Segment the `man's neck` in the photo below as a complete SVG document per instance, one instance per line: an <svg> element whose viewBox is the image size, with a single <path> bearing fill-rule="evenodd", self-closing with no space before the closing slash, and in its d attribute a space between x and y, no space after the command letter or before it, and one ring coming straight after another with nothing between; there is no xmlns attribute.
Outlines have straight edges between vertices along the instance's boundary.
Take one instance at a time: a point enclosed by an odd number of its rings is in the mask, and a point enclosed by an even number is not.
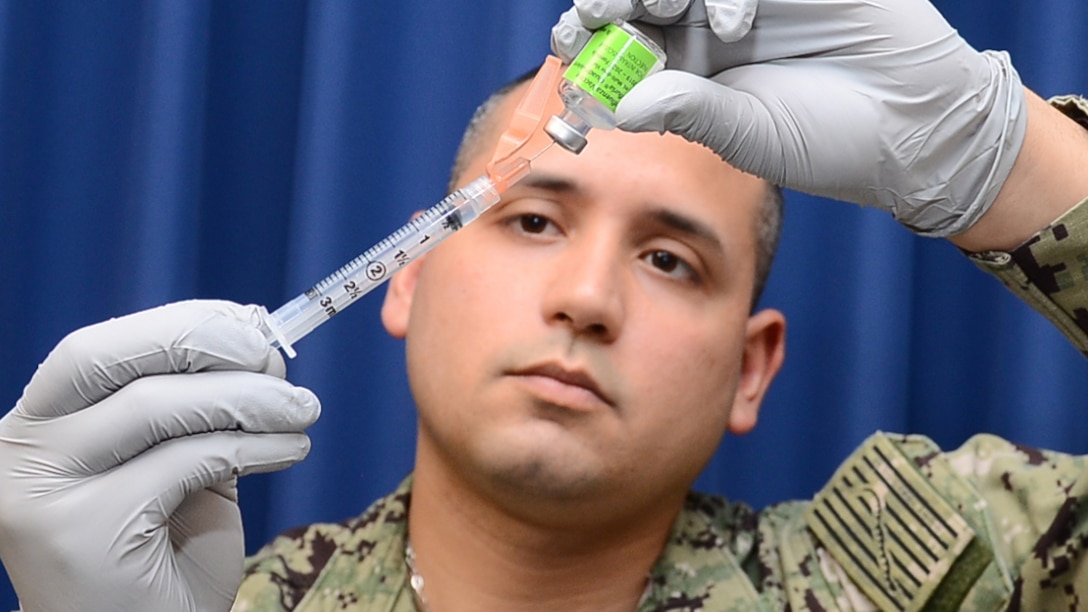
<svg viewBox="0 0 1088 612"><path fill-rule="evenodd" d="M463 483L434 459L417 455L409 517L409 535L415 555L415 567L422 579L429 612L455 612L486 609L527 611L544 610L633 611L646 587L648 574L663 548L681 500L636 521L618 521L615 528L603 528L588 521L582 530L572 521L545 524L519 515Z"/></svg>

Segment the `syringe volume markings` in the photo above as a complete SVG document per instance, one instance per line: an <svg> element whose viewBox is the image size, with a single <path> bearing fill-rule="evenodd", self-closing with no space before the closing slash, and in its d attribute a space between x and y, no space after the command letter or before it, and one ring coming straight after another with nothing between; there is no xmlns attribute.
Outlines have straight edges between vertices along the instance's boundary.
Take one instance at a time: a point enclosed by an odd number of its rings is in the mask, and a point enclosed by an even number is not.
<svg viewBox="0 0 1088 612"><path fill-rule="evenodd" d="M282 348L288 356L295 356L292 344L355 301L384 282L397 270L413 261L476 218L500 199L499 190L487 176L482 176L395 231L370 249L272 313L262 308L260 328L273 345Z"/></svg>
<svg viewBox="0 0 1088 612"><path fill-rule="evenodd" d="M325 296L320 300L319 305L323 308L326 315L330 318L335 315L338 311L333 305L333 297Z"/></svg>
<svg viewBox="0 0 1088 612"><path fill-rule="evenodd" d="M442 225L443 229L447 229L451 232L455 232L459 230L464 226L459 212L455 211L444 220Z"/></svg>
<svg viewBox="0 0 1088 612"><path fill-rule="evenodd" d="M371 273L369 259L375 253L380 252L382 248L388 245L388 239L384 239L377 246L370 249L362 255L357 257L338 269L321 281L315 287L316 293L324 293L331 287L351 277L354 271L358 270L365 263L367 263L367 274L369 278ZM376 278L370 280L379 280L384 274L384 266L382 266L383 270L381 274ZM381 265L379 261L377 265Z"/></svg>
<svg viewBox="0 0 1088 612"><path fill-rule="evenodd" d="M377 282L384 278L387 271L385 266L382 262L378 261L374 262L368 262L365 269L367 277L369 280Z"/></svg>

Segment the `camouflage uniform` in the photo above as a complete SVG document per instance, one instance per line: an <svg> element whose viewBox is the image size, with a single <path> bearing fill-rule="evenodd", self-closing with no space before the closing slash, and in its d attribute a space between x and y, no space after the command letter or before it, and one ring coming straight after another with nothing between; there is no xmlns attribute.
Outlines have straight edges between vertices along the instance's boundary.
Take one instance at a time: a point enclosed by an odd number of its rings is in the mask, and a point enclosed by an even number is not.
<svg viewBox="0 0 1088 612"><path fill-rule="evenodd" d="M977 436L948 454L924 437L876 433L848 458L812 501L783 503L760 511L713 496L691 493L651 574L639 610L1088 610L1088 457L1075 457L1018 446L992 436ZM234 610L267 612L279 610L397 612L416 611L404 556L411 478L392 494L376 502L362 516L340 524L318 524L285 533L250 559ZM1088 355L1088 205L1087 200L1014 251L971 255L972 259L1049 319ZM1080 99L1062 98L1051 101L1088 127Z"/></svg>

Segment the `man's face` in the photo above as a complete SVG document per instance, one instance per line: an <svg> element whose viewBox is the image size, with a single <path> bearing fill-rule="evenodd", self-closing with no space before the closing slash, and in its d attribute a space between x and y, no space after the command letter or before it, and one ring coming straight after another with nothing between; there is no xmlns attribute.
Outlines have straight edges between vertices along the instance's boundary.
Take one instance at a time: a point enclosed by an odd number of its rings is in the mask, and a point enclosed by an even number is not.
<svg viewBox="0 0 1088 612"><path fill-rule="evenodd" d="M533 173L509 190L495 208L394 278L382 317L391 333L406 336L409 378L419 411L421 447L467 480L506 494L543 500L628 499L685 491L708 460L728 427L743 432L753 425L760 400L782 357L782 322L778 312L749 313L755 263L755 218L765 196L765 184L724 164L709 150L671 135L594 131L587 148L577 156L555 147L533 163ZM492 145L465 169L462 184L484 173ZM514 93L497 114L496 125L504 125L520 94Z"/></svg>

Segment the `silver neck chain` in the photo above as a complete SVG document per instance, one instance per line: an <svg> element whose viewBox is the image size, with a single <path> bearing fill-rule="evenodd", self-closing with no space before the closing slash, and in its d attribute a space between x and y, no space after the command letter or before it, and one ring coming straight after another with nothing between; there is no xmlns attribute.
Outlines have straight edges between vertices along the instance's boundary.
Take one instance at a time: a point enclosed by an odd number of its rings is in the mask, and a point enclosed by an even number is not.
<svg viewBox="0 0 1088 612"><path fill-rule="evenodd" d="M430 612L430 608L424 592L424 579L417 569L415 552L410 540L406 542L405 553L405 562L409 572L409 583L413 592L417 608L423 612Z"/></svg>
<svg viewBox="0 0 1088 612"><path fill-rule="evenodd" d="M415 552L410 540L407 540L405 548L405 562L409 572L409 583L412 589L417 608L422 612L432 612L424 592L424 578L417 569ZM652 583L651 578L648 574L646 586L639 601L639 606L648 599L652 591Z"/></svg>

